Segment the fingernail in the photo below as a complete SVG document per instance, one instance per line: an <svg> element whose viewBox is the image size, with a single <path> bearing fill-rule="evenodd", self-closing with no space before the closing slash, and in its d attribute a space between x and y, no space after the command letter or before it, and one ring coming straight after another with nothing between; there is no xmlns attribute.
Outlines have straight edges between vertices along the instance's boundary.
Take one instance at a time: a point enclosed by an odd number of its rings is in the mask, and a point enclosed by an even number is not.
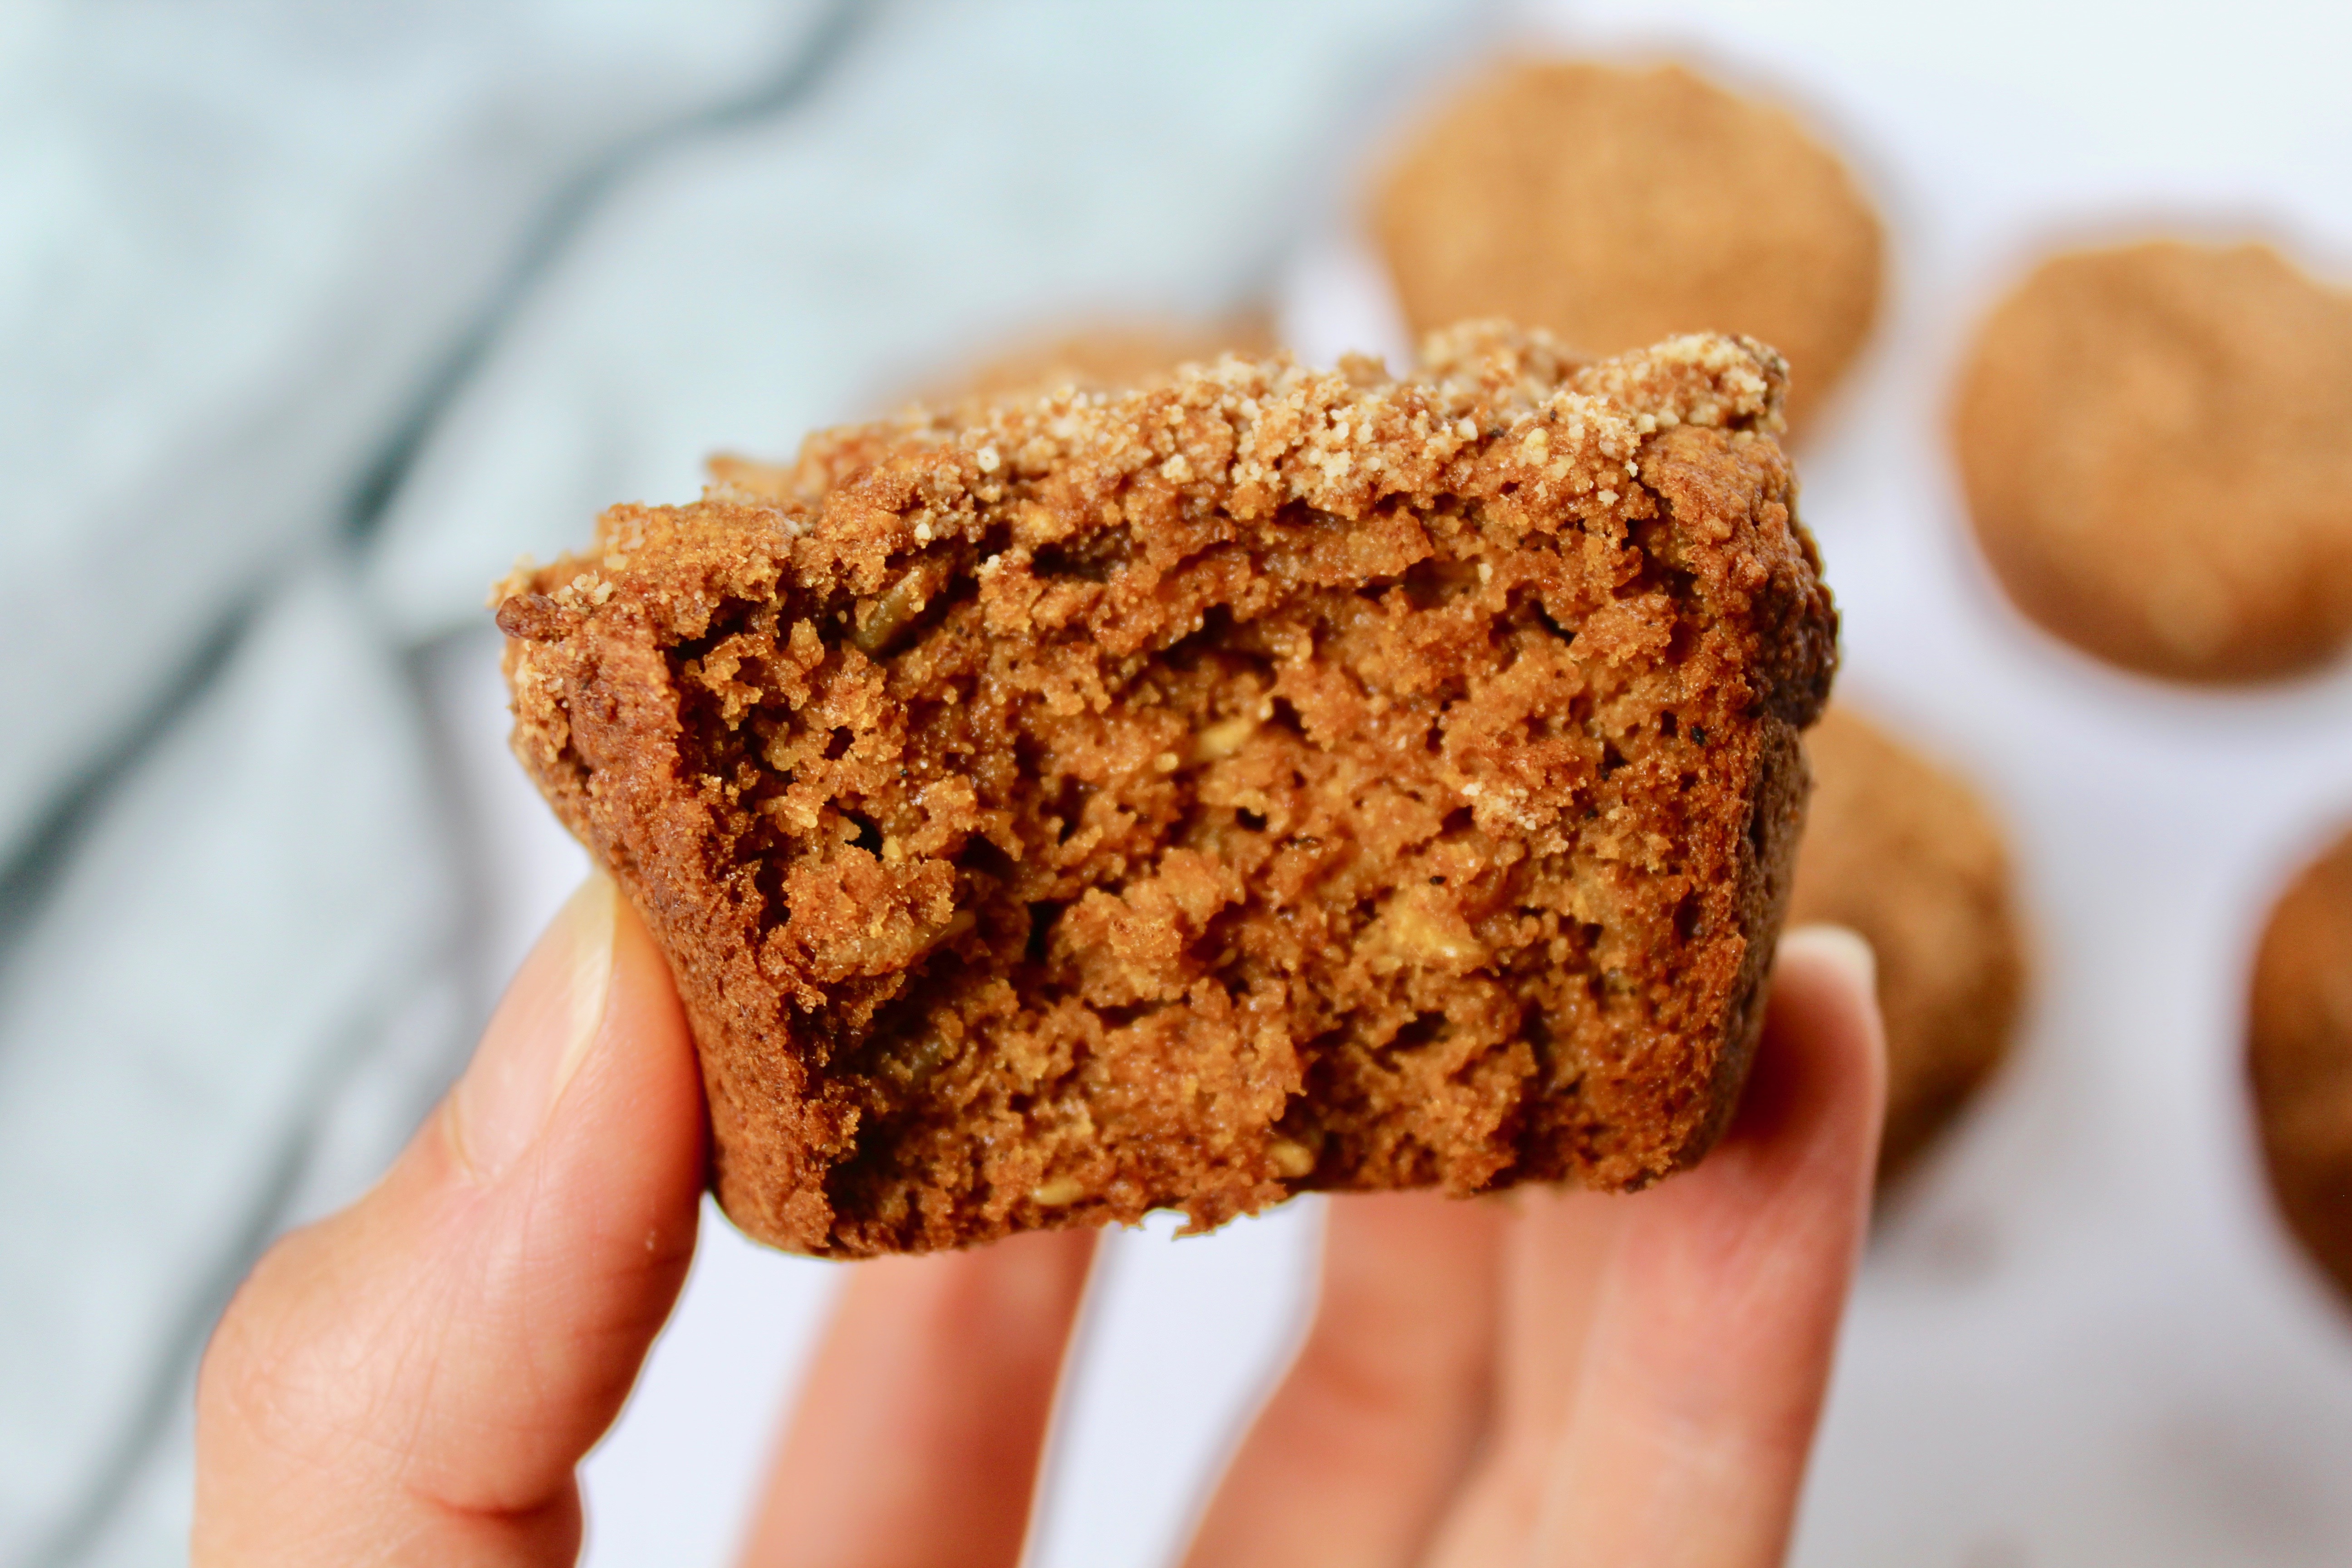
<svg viewBox="0 0 2352 1568"><path fill-rule="evenodd" d="M613 974L617 889L608 877L598 871L572 895L525 961L499 1005L476 1056L448 1100L451 1135L460 1161L476 1180L489 1182L510 1168L537 1138L563 1090L599 1035Z"/></svg>
<svg viewBox="0 0 2352 1568"><path fill-rule="evenodd" d="M1874 952L1865 938L1848 927L1825 922L1806 924L1788 931L1781 940L1780 953L1784 957L1791 953L1805 953L1837 969L1867 993L1875 994L1876 966Z"/></svg>

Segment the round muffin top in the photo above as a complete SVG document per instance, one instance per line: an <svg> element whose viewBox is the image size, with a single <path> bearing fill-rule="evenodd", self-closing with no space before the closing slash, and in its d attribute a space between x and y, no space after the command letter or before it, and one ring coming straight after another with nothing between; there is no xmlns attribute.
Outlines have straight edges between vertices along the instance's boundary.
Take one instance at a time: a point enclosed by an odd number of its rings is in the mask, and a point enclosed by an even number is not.
<svg viewBox="0 0 2352 1568"><path fill-rule="evenodd" d="M1407 317L1417 331L1470 316L1502 315L1547 330L1588 353L1612 354L1682 331L1719 331L1747 334L1778 347L1791 365L1790 420L1800 426L1853 357L1870 328L1880 292L1882 240L1878 221L1847 169L1782 109L1733 94L1675 65L1638 71L1591 62L1511 63L1470 84L1413 137L1381 184L1374 221Z"/></svg>
<svg viewBox="0 0 2352 1568"><path fill-rule="evenodd" d="M1849 926L1866 937L1875 953L1888 1055L1888 1109L1880 1162L1882 1180L1897 1176L1936 1139L2007 1054L2019 1009L2026 964L2005 839L1996 820L1969 784L1906 747L1845 706L1834 704L1805 739L1815 783L1791 898L1790 923L1826 921Z"/></svg>
<svg viewBox="0 0 2352 1568"><path fill-rule="evenodd" d="M1109 317L1082 321L1057 332L1037 332L1005 341L938 381L915 400L974 424L983 421L991 406L1042 397L1063 389L1106 393L1123 392L1169 381L1184 363L1213 363L1228 353L1255 358L1274 349L1271 319L1262 310L1245 310L1210 321L1151 316Z"/></svg>
<svg viewBox="0 0 2352 1568"><path fill-rule="evenodd" d="M2056 636L2126 668L2197 682L2286 676L2330 660L2352 634L2352 295L2319 285L2266 246L2211 247L2161 241L2057 256L2038 268L1984 322L1961 383L1956 410L1958 456L1976 530L1989 561L2021 610Z"/></svg>
<svg viewBox="0 0 2352 1568"><path fill-rule="evenodd" d="M2271 1184L2283 1215L2311 1257L2352 1297L2352 835L2347 835L2304 871L2275 905L2260 945L2250 998L2249 1064L2254 1104Z"/></svg>

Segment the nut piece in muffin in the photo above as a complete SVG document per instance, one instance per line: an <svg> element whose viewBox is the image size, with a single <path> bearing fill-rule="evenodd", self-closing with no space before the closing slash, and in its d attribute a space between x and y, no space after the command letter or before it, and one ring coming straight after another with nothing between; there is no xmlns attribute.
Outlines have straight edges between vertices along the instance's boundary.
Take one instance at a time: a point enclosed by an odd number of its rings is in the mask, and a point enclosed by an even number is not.
<svg viewBox="0 0 2352 1568"><path fill-rule="evenodd" d="M1983 323L1960 385L1956 413L1957 452L1978 540L2017 607L2051 633L2098 657L2145 674L2192 681L2239 681L2290 675L2333 660L2352 638L2352 294L2319 284L2265 246L2208 247L2165 241L2057 256L2040 266Z"/></svg>
<svg viewBox="0 0 2352 1568"><path fill-rule="evenodd" d="M2274 906L2259 947L2251 991L2248 1068L2267 1173L2277 1207L2305 1250L2347 1298L2352 1298L2352 835L2347 835L2305 869Z"/></svg>
<svg viewBox="0 0 2352 1568"><path fill-rule="evenodd" d="M1677 332L1713 331L1747 333L1779 347L1792 367L1791 419L1801 427L1855 356L1872 326L1881 289L1883 238L1874 211L1843 163L1782 109L1735 94L1676 65L1638 69L1590 61L1523 61L1496 68L1452 97L1404 147L1380 188L1373 224L1408 321L1422 331L1470 316L1504 315L1549 331L1586 353L1617 353Z"/></svg>
<svg viewBox="0 0 2352 1568"><path fill-rule="evenodd" d="M1807 789L1799 734L1827 698L1836 620L1775 437L1784 373L1777 354L1745 340L1693 336L1597 364L1491 324L1453 333L1405 380L1358 360L1331 374L1233 357L1119 395L1070 391L992 407L979 423L919 416L816 435L789 466L727 462L698 503L612 508L587 554L514 575L501 590L519 754L564 821L615 875L668 954L702 1054L722 1205L751 1235L802 1252L845 1256L968 1245L1026 1228L1127 1221L1171 1205L1206 1227L1307 1190L1436 1186L1466 1194L1535 1178L1634 1188L1698 1160L1727 1120L1753 1048Z"/></svg>
<svg viewBox="0 0 2352 1568"><path fill-rule="evenodd" d="M1795 877L1790 920L1842 923L1864 934L1874 950L1888 1054L1888 1108L1878 1167L1882 1183L1898 1177L1959 1112L2008 1052L2018 1013L2024 971L2021 927L2003 837L1987 807L1963 781L1896 742L1841 703L1805 737L1815 787Z"/></svg>

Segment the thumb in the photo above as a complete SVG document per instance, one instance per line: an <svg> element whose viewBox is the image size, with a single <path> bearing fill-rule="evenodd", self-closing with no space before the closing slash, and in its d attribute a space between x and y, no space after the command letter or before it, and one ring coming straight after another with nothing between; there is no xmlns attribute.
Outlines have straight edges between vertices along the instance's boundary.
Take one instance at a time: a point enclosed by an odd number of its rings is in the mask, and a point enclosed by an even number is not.
<svg viewBox="0 0 2352 1568"><path fill-rule="evenodd" d="M664 960L612 882L599 874L574 894L517 973L465 1076L378 1186L349 1209L285 1238L265 1257L230 1305L206 1353L198 1389L195 1564L572 1563L582 1533L574 1466L614 1418L679 1289L693 1247L704 1161L701 1089L688 1031Z"/></svg>

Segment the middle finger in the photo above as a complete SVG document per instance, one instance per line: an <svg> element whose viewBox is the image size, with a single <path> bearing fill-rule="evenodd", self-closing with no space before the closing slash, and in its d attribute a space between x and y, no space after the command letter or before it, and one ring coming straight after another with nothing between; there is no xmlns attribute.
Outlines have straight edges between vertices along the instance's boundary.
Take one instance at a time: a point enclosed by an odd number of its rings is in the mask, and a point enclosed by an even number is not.
<svg viewBox="0 0 2352 1568"><path fill-rule="evenodd" d="M1502 1245L1504 1279L1495 1430L1440 1530L1428 1560L1431 1568L1489 1568L1518 1561L1528 1552L1544 1491L1548 1459L1564 1430L1573 1398L1599 1281L1624 1211L1622 1201L1571 1187L1528 1187L1508 1194L1512 1219Z"/></svg>
<svg viewBox="0 0 2352 1568"><path fill-rule="evenodd" d="M1496 1247L1504 1215L1495 1203L1453 1200L1430 1192L1335 1196L1327 1211L1322 1277L1316 1317L1293 1366L1253 1426L1212 1502L1185 1562L1200 1568L1305 1568L1325 1563L1358 1568L1400 1568L1416 1561L1479 1443L1488 1415L1496 1291Z"/></svg>

